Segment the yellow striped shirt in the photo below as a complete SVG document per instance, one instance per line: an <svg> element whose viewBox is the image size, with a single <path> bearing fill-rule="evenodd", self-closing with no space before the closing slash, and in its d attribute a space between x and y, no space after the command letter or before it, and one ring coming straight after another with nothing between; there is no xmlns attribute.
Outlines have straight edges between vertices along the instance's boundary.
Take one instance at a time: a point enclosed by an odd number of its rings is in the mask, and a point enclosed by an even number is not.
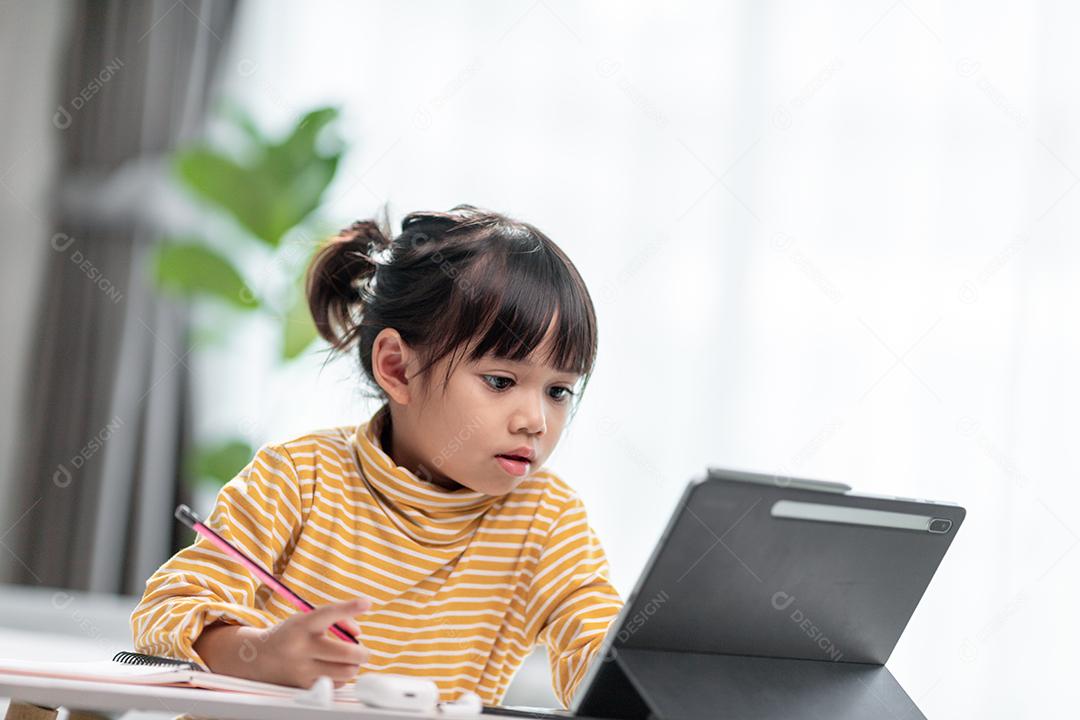
<svg viewBox="0 0 1080 720"><path fill-rule="evenodd" d="M463 690L475 691L486 704L498 704L523 660L538 643L546 645L556 697L566 707L623 602L610 581L606 557L578 495L553 472L540 467L506 495L491 496L464 488L449 492L394 464L378 440L389 409L385 404L367 423L317 431L284 443L262 445L251 462L220 490L207 524L315 606L366 596L372 599L372 609L356 618L362 642L372 654L360 671L376 670L431 678L439 685L441 700L454 699ZM217 620L263 628L279 623L298 611L255 579L248 570L201 537L169 559L147 581L143 598L130 617L136 651L204 662L191 647L204 627Z"/></svg>

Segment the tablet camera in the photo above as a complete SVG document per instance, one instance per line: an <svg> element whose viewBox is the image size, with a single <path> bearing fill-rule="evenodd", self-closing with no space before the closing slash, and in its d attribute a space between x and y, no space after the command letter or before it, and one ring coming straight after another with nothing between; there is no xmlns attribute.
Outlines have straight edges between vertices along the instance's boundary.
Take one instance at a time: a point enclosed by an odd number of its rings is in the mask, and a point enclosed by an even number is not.
<svg viewBox="0 0 1080 720"><path fill-rule="evenodd" d="M951 528L952 523L951 520L943 518L932 518L929 523L928 527L928 531L932 533L941 534L947 533Z"/></svg>

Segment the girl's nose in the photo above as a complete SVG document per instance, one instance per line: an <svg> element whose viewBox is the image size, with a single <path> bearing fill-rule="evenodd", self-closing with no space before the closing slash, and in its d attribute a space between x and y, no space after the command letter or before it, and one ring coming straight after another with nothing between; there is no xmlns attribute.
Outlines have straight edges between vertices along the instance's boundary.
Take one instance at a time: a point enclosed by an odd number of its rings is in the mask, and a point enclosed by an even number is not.
<svg viewBox="0 0 1080 720"><path fill-rule="evenodd" d="M529 434L543 434L546 430L546 419L542 399L529 401L519 408L513 417L511 431L515 433L525 432Z"/></svg>

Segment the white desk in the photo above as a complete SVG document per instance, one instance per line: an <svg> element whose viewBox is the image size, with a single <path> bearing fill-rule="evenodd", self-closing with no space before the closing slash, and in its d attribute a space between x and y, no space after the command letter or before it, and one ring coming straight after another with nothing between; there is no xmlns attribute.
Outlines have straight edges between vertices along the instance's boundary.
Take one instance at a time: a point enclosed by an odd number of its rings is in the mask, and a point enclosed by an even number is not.
<svg viewBox="0 0 1080 720"><path fill-rule="evenodd" d="M118 650L132 650L129 616L138 598L109 596L81 592L0 584L0 657L18 657L28 659L98 660L112 657ZM81 707L64 699L53 700L43 689L30 687L25 676L6 676L5 681L0 687L0 719L7 713L8 699L14 691L10 679L15 677L19 687L26 685L26 694L16 695L16 699L48 706L63 705L72 709L95 709L123 716L123 720L163 720L191 710L162 704L148 705L141 701L135 704L103 705L97 708ZM558 703L551 689L546 653L540 648L528 656L503 699L503 704L555 707ZM214 693L214 700L221 700L221 692L182 688L167 688L184 694L178 697L193 699L197 693ZM401 713L369 715L361 706L350 706L349 717L402 717ZM270 717L261 703L256 714L237 715L214 712L217 717ZM83 700L87 688L81 687L63 697ZM57 685L60 681L47 680L60 693L69 693ZM325 712L310 717L339 717L336 713ZM280 717L298 717L295 705L289 714ZM115 701L121 701L114 693L108 693ZM136 688L144 694L148 688Z"/></svg>
<svg viewBox="0 0 1080 720"><path fill-rule="evenodd" d="M0 674L0 696L44 706L120 714L138 710L175 716L184 714L223 720L351 720L389 720L438 718L446 720L447 716L436 712L431 714L375 709L357 704L338 703L335 708L321 708L304 705L288 699L191 688L141 686Z"/></svg>

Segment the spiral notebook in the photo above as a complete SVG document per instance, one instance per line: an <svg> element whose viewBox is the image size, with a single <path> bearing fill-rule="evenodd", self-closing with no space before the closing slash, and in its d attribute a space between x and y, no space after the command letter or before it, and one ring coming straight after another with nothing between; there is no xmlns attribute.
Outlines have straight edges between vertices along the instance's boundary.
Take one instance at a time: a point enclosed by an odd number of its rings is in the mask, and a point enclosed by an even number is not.
<svg viewBox="0 0 1080 720"><path fill-rule="evenodd" d="M187 661L174 658L144 654L135 652L120 651L111 659L115 662L131 665L149 665L185 668L191 670L202 671L206 670L202 666L193 661Z"/></svg>
<svg viewBox="0 0 1080 720"><path fill-rule="evenodd" d="M138 653L120 652L110 660L84 661L45 661L10 658L0 658L0 674L11 674L113 683L185 687L256 694L277 697L294 697L304 689L210 672L193 662ZM334 699L338 702L356 702L352 682L334 690Z"/></svg>

